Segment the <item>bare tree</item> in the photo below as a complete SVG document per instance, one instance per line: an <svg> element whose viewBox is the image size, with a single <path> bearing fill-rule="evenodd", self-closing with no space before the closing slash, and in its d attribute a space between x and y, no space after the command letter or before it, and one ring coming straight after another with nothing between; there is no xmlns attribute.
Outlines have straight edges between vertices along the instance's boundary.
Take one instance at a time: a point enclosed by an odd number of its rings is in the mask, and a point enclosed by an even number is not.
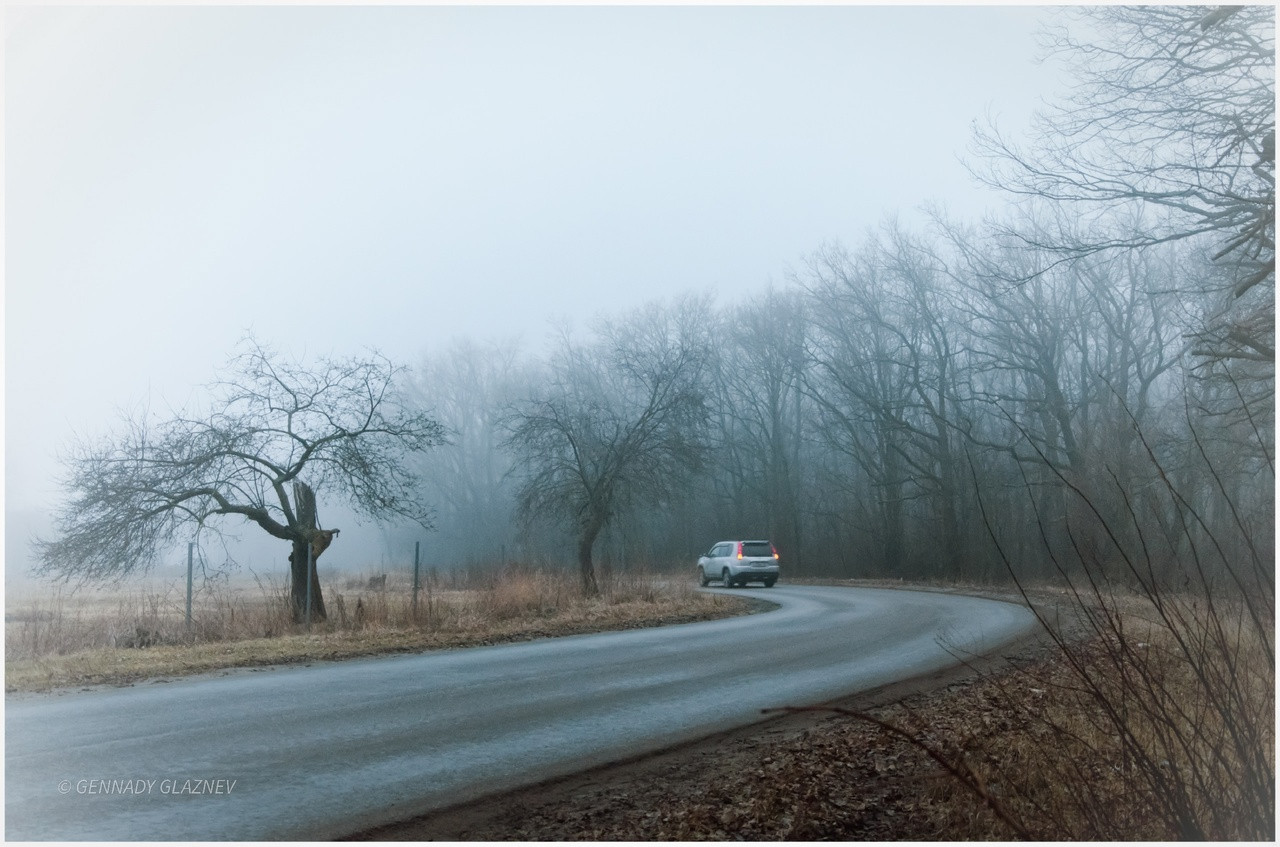
<svg viewBox="0 0 1280 847"><path fill-rule="evenodd" d="M511 433L507 443L516 458L516 470L522 479L518 502L525 519L545 515L570 520L578 540L577 558L584 592L591 596L599 592L591 551L598 536L620 509L661 501L702 465L707 408L703 384L709 356L705 323L711 313L704 300L688 299L667 307L653 304L620 321L603 322L596 343L580 347L566 336L550 367L550 383L511 416Z"/></svg>
<svg viewBox="0 0 1280 847"><path fill-rule="evenodd" d="M902 453L914 482L931 508L924 521L940 528L946 557L939 557L952 575L964 574L970 566L963 497L965 468L959 433L967 427L967 413L959 394L959 386L970 378L973 354L964 348L964 337L953 292L948 289L945 263L933 245L904 231L895 223L885 228L885 238L875 245L873 256L890 286L888 302L880 316L897 340L894 357L905 378L901 417L908 436L908 448Z"/></svg>
<svg viewBox="0 0 1280 847"><path fill-rule="evenodd" d="M313 489L332 491L367 516L409 518L429 527L431 514L415 500L415 479L403 454L423 450L443 442L443 429L430 417L403 404L394 386L399 370L383 356L325 360L311 368L285 359L251 338L229 365L226 378L209 386L208 412L156 422L144 414L127 418L123 433L98 443L78 445L67 459L70 500L61 508L57 538L35 542L43 573L84 580L121 578L150 568L167 548L199 531L219 531L214 518L227 517L244 519L290 545L291 595L295 616L301 616L307 597L308 548L314 562L340 530L320 528ZM321 590L313 571L311 586L313 615L325 617Z"/></svg>
<svg viewBox="0 0 1280 847"><path fill-rule="evenodd" d="M1033 146L1026 150L991 128L978 132L977 147L987 166L974 169L983 180L1014 193L1071 205L1073 215L1099 223L1078 231L1078 238L1044 240L1035 232L1011 230L1034 246L1055 251L1057 262L1099 252L1187 239L1204 239L1217 262L1230 271L1222 286L1227 302L1206 316L1197 351L1204 357L1274 361L1275 179L1275 92L1274 9L1270 6L1090 6L1075 11L1083 37L1064 27L1051 34L1051 50L1068 61L1076 83L1068 100L1040 116ZM1102 219L1118 210L1141 211L1142 224L1119 230Z"/></svg>
<svg viewBox="0 0 1280 847"><path fill-rule="evenodd" d="M502 419L505 411L534 379L532 368L515 342L478 343L462 339L436 355L426 357L413 375L412 393L448 429L450 442L439 449L420 454L417 464L425 501L439 504L435 522L438 535L435 555L462 561L499 561L504 545L515 540L513 531L515 498L514 485L508 474L512 460L501 448L504 436Z"/></svg>
<svg viewBox="0 0 1280 847"><path fill-rule="evenodd" d="M992 459L982 463L984 476L1010 458L1002 488L1024 476L1033 481L1045 527L1059 535L1070 515L1059 473L1079 482L1098 475L1129 489L1141 489L1139 477L1147 467L1134 427L1149 427L1167 437L1180 416L1168 413L1180 390L1180 363L1188 346L1178 323L1178 279L1187 265L1188 245L1164 245L1086 257L1036 273L1026 273L1043 262L1046 250L1034 251L998 232L988 238L976 238L952 229L948 232L956 256L951 272L959 290L973 366L962 395L970 409L964 431L970 445ZM1071 235L1062 217L1044 219L1026 215L1016 223L1021 231ZM1013 513L1028 506L1014 499L1002 505ZM1026 278L1013 285L1007 280L1025 274ZM1008 526L1027 526L1026 521L1014 520Z"/></svg>
<svg viewBox="0 0 1280 847"><path fill-rule="evenodd" d="M716 500L724 515L717 515L718 535L742 535L767 529L793 568L803 563L801 518L802 436L809 407L801 385L806 364L805 337L807 326L802 292L769 290L753 300L727 312L718 328L714 373L715 406L713 414L715 457L712 483L717 492Z"/></svg>
<svg viewBox="0 0 1280 847"><path fill-rule="evenodd" d="M834 244L817 253L809 262L808 283L815 326L807 341L813 366L807 377L806 389L818 409L819 429L831 448L851 461L866 479L867 519L860 522L865 533L874 540L878 560L885 573L901 575L906 561L906 508L912 472L907 462L911 427L904 415L909 391L907 369L901 358L902 336L888 311L893 298L892 283L871 258L871 249L852 254Z"/></svg>

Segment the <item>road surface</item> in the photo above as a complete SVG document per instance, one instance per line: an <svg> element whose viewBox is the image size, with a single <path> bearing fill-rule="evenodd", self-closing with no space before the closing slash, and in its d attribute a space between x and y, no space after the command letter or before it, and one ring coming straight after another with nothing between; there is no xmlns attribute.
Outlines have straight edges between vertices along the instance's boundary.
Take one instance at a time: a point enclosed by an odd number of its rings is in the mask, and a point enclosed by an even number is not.
<svg viewBox="0 0 1280 847"><path fill-rule="evenodd" d="M295 840L331 838L759 720L763 708L817 703L945 667L962 655L988 652L1031 631L1035 622L1027 609L1004 602L926 592L803 586L782 586L745 592L781 604L775 611L720 621L217 676L79 693L9 698L6 707L6 839L15 840Z"/></svg>

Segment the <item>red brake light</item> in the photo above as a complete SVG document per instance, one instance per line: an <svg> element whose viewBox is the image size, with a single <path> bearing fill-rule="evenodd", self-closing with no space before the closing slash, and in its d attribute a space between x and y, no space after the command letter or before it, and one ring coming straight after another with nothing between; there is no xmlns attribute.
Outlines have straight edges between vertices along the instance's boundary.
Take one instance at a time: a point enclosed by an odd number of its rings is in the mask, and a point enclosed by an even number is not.
<svg viewBox="0 0 1280 847"><path fill-rule="evenodd" d="M772 555L775 560L780 558L775 546L771 544Z"/></svg>
<svg viewBox="0 0 1280 847"><path fill-rule="evenodd" d="M737 558L742 560L743 556L743 543L738 541L737 548Z"/></svg>

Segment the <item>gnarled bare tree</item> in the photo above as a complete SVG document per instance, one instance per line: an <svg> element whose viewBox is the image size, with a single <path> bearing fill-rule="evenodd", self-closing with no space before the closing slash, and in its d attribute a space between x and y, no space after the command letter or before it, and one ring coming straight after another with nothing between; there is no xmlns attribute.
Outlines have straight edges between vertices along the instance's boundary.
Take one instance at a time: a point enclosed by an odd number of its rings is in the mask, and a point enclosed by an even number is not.
<svg viewBox="0 0 1280 847"><path fill-rule="evenodd" d="M169 547L199 531L219 531L218 518L241 518L290 545L291 596L295 617L302 616L307 596L308 548L313 562L329 545L340 530L319 527L314 490L331 491L367 516L408 518L429 527L431 513L415 500L415 478L403 454L429 448L444 441L443 428L426 414L402 402L395 385L399 369L376 352L366 358L326 359L311 367L285 359L251 338L229 364L225 378L210 385L206 411L154 422L146 413L127 418L122 433L99 442L78 444L67 458L69 499L60 510L57 537L35 541L42 573L70 579L89 580L120 578L149 569ZM312 574L312 616L325 617L319 582Z"/></svg>

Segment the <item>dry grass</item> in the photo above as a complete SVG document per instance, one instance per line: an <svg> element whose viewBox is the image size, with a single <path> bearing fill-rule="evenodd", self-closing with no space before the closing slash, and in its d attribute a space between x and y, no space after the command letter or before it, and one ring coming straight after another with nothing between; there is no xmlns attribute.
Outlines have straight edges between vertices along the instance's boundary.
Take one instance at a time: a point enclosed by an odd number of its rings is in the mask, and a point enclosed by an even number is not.
<svg viewBox="0 0 1280 847"><path fill-rule="evenodd" d="M1274 837L1274 782L1275 686L1273 620L1257 628L1243 606L1221 600L1207 606L1205 595L1162 595L1158 615L1147 597L1125 596L1096 611L1089 641L1060 644L1060 659L1047 675L1025 675L1017 683L1044 702L1020 710L1030 729L1024 759L1040 764L1043 786L1029 781L1020 813L1035 831L1080 839L1141 838L1145 840L1268 840Z"/></svg>
<svg viewBox="0 0 1280 847"><path fill-rule="evenodd" d="M150 677L181 675L230 668L304 662L497 643L535 638L713 619L748 612L752 605L744 599L697 593L689 580L670 580L643 573L617 576L606 585L600 598L584 598L571 574L517 567L498 572L432 576L424 581L415 610L410 578L391 574L383 587L370 589L370 574L344 580L325 594L330 618L308 630L290 622L286 588L276 583L207 587L194 605L191 629L185 626L185 593L179 586L142 586L126 592L52 592L44 596L10 599L6 615L6 691L34 691L74 685L120 684Z"/></svg>

